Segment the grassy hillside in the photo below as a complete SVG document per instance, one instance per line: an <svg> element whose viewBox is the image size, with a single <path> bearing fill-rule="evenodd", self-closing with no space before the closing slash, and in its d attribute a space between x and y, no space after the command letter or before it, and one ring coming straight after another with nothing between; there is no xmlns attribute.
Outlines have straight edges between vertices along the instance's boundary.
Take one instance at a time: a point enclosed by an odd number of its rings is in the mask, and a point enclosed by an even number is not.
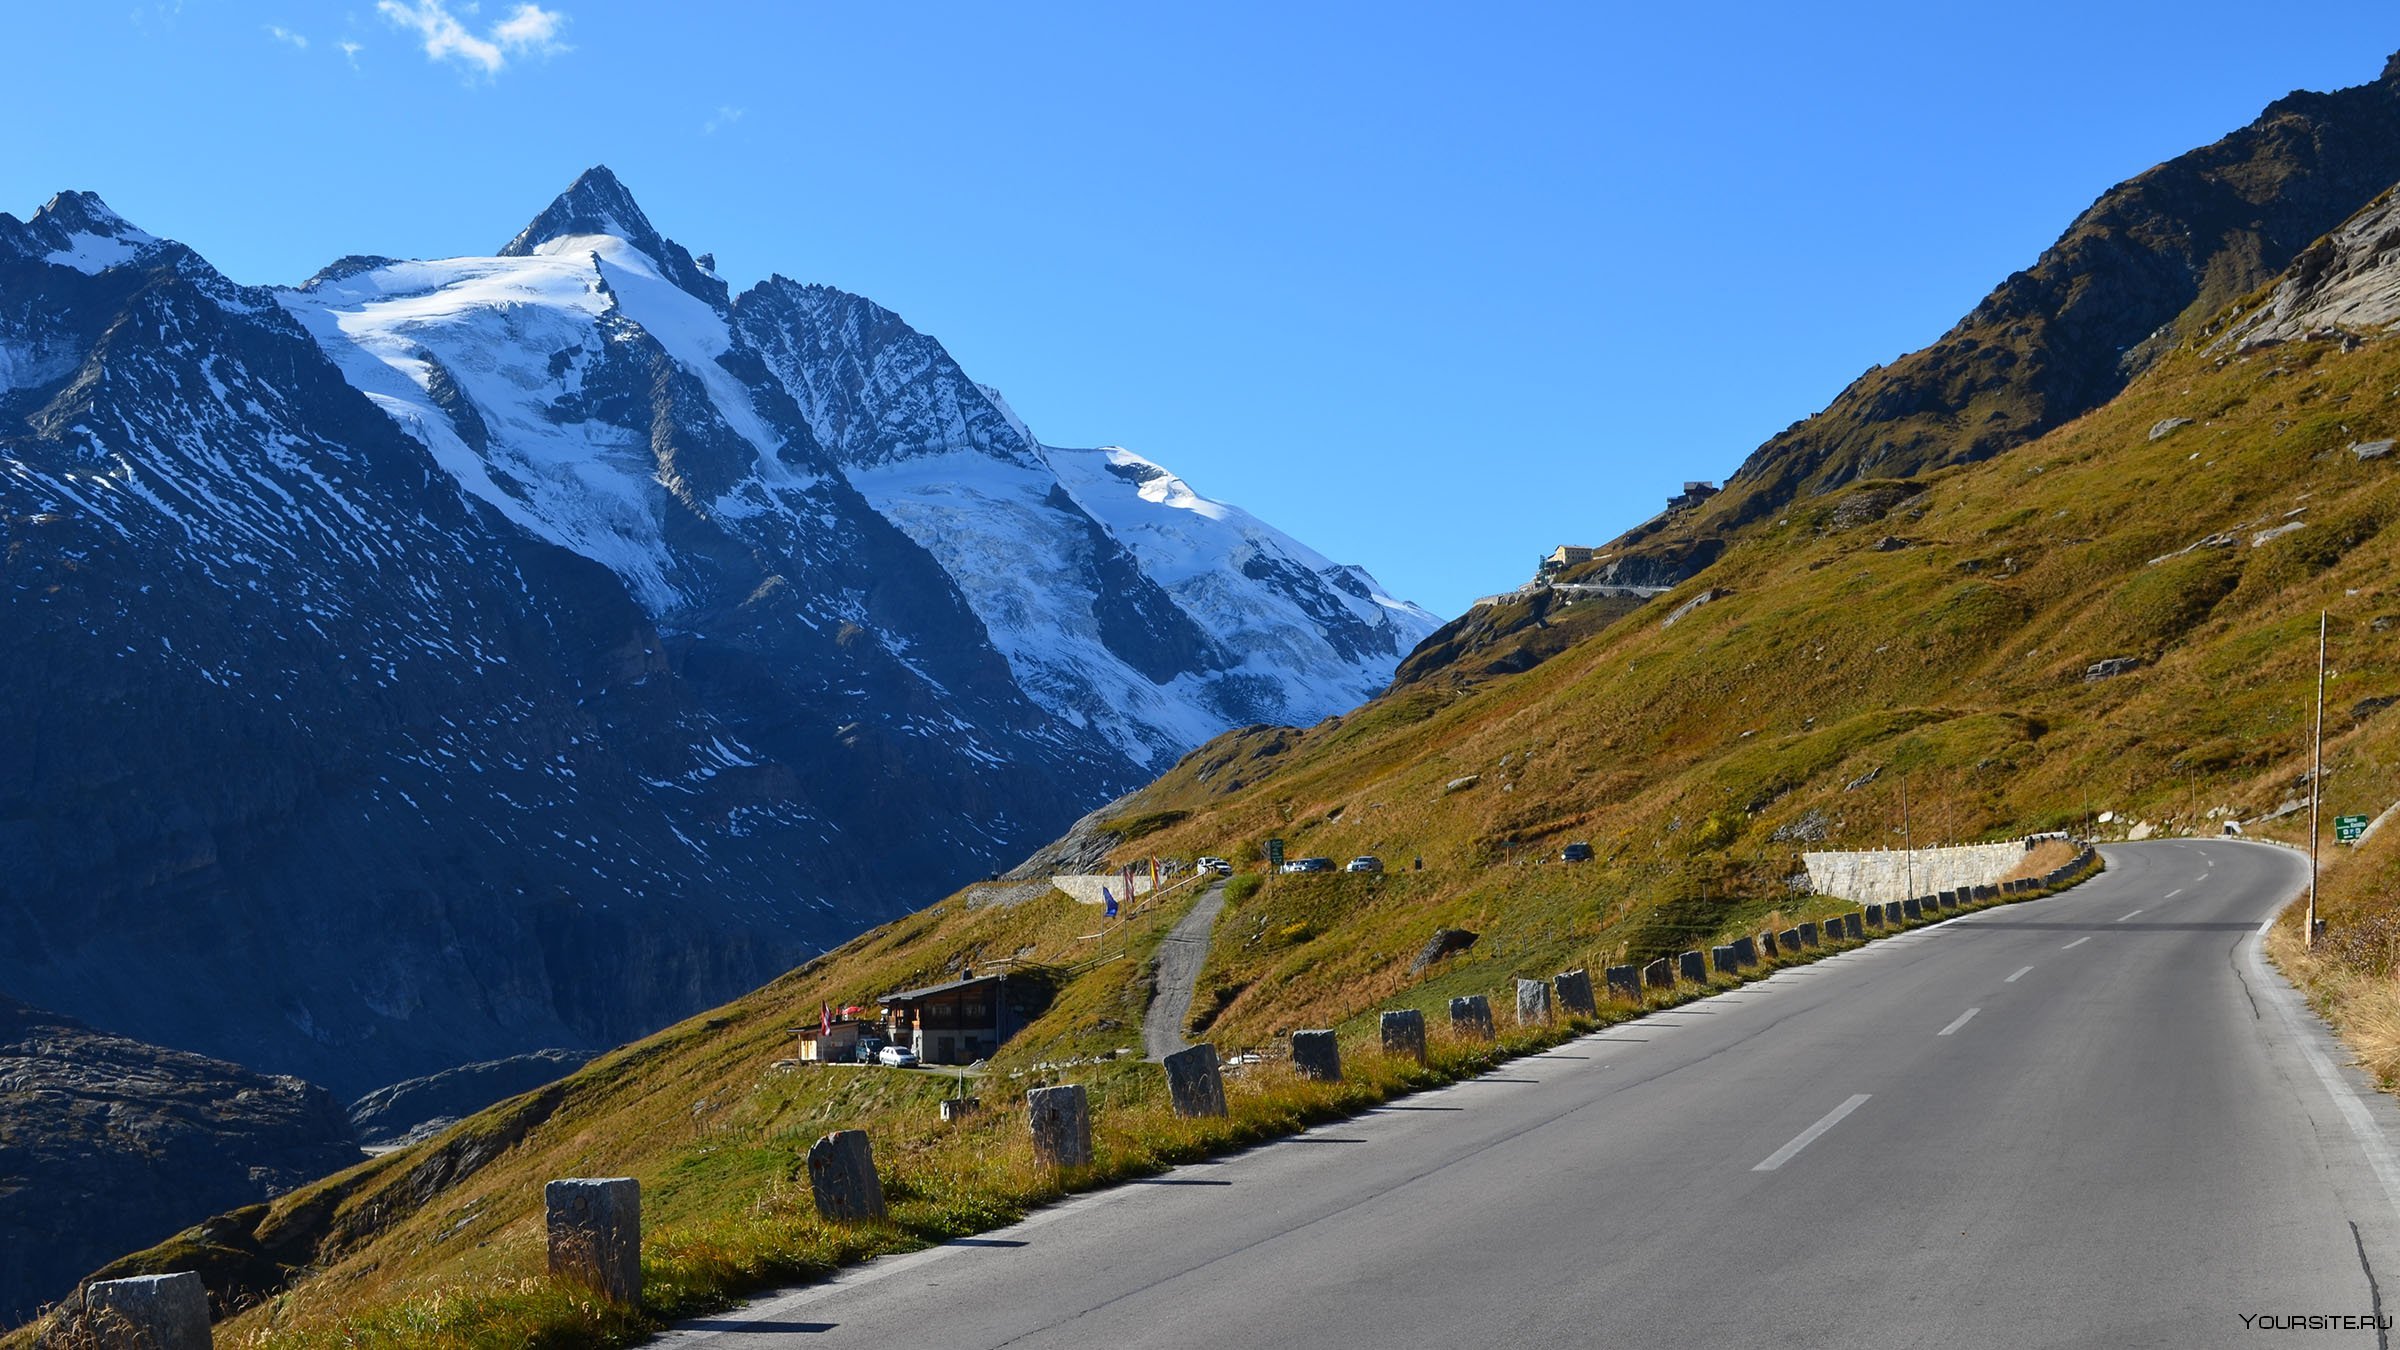
<svg viewBox="0 0 2400 1350"><path fill-rule="evenodd" d="M1436 662L1359 712L1305 729L1255 728L1218 739L1109 812L1132 855L1220 853L1251 866L1271 836L1298 853L1382 855L1386 876L1276 877L1232 895L1194 1003L1194 1023L1225 1050L1266 1050L1270 1061L1236 1084L1236 1119L1202 1126L1170 1118L1157 1069L1133 1062L1154 947L1183 902L1171 896L1099 940L1094 913L1035 883L974 888L873 933L741 1000L613 1054L558 1085L475 1117L444 1137L190 1234L125 1268L205 1267L271 1290L282 1266L321 1270L220 1330L245 1346L608 1340L638 1327L539 1278L538 1192L549 1176L631 1174L646 1183L650 1318L862 1255L1004 1221L1057 1191L1033 1166L1013 1100L1044 1081L1086 1081L1098 1095L1104 1160L1086 1185L1267 1132L1484 1062L1485 1051L1445 1042L1431 1071L1360 1056L1360 1081L1339 1088L1289 1081L1271 1063L1280 1032L1329 1024L1359 1046L1375 1009L1504 990L1514 977L1663 953L1830 909L1787 886L1805 848L1898 845L1904 810L1917 841L1966 841L2059 826L2213 830L2225 811L2256 819L2304 790L2317 611L2334 612L2328 806L2374 812L2400 794L2399 457L2360 459L2349 446L2400 433L2400 340L2290 344L2230 358L2178 350L2108 406L2000 458L1907 480L1861 482L1756 525L1698 578L1629 612L1597 610L1560 650L1523 646L1529 660ZM1006 961L1051 1000L1047 1011L996 1059L977 1090L993 1110L959 1130L936 1121L937 1075L771 1067L816 1009ZM823 1131L853 1124L871 1130L897 1216L890 1226L836 1230L814 1219L799 1158ZM2400 856L2400 832L2377 840L2340 922L2359 931ZM1475 946L1414 975L1411 958L1436 926L1475 930ZM1551 861L1574 839L1595 845L1593 864Z"/></svg>

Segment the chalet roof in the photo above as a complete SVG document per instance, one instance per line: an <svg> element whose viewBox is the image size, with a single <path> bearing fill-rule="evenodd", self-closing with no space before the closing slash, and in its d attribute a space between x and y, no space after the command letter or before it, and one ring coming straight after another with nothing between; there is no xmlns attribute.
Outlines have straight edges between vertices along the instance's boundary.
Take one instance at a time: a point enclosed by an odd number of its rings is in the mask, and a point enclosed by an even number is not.
<svg viewBox="0 0 2400 1350"><path fill-rule="evenodd" d="M1004 975L993 974L913 989L898 991L881 996L877 1001L882 1004L917 1001L931 996L963 990L977 986L996 985L1004 980Z"/></svg>
<svg viewBox="0 0 2400 1350"><path fill-rule="evenodd" d="M831 1021L830 1029L836 1031L848 1028L867 1030L877 1028L880 1024L872 1019L862 1018L836 1018ZM805 1037L813 1037L823 1034L825 1029L818 1024L812 1024L786 1029Z"/></svg>

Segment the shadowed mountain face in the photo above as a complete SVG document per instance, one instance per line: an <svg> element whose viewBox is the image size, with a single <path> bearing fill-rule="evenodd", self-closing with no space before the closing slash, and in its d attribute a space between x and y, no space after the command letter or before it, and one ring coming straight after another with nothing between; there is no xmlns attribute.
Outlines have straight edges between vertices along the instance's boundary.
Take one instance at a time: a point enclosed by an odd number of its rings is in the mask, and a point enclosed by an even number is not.
<svg viewBox="0 0 2400 1350"><path fill-rule="evenodd" d="M2300 252L2400 178L2400 55L2372 83L2329 94L2297 92L2271 105L2250 125L2106 191L2029 269L2010 276L1936 343L1860 376L1822 411L1790 427L1754 452L1720 494L1698 510L1659 518L1628 532L1607 550L1618 570L1596 573L1597 580L1661 581L1651 556L1673 541L1722 535L1801 500L1863 478L1895 478L1997 455L2099 406L2223 307L2281 273ZM1676 580L1698 568L1667 568Z"/></svg>
<svg viewBox="0 0 2400 1350"><path fill-rule="evenodd" d="M295 1079L260 1075L234 1065L102 1033L0 996L0 1231L0 1325L13 1325L68 1294L80 1277L125 1251L160 1240L217 1212L258 1203L362 1158L341 1109L326 1091Z"/></svg>
<svg viewBox="0 0 2400 1350"><path fill-rule="evenodd" d="M589 172L494 257L422 262L345 258L296 291L245 288L77 192L0 226L0 687L10 733L0 743L0 988L124 1033L310 1077L345 1092L541 1046L606 1047L709 1004L1025 851L1210 734L1261 717L1310 722L1369 696L1434 620L1128 451L1048 448L932 341L858 296L776 280L732 300L703 259L664 239L606 169Z"/></svg>

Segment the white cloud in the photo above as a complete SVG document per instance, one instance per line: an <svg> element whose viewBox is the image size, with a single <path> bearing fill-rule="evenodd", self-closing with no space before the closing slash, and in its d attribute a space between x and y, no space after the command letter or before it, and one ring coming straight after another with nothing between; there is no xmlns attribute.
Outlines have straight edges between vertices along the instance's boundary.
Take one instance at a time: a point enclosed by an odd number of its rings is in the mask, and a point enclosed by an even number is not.
<svg viewBox="0 0 2400 1350"><path fill-rule="evenodd" d="M266 24L264 28L273 40L304 50L309 46L309 40L306 36L276 24Z"/></svg>
<svg viewBox="0 0 2400 1350"><path fill-rule="evenodd" d="M492 29L491 37L507 52L529 51L544 55L565 49L558 39L567 18L561 11L543 9L533 4L520 4L501 22Z"/></svg>
<svg viewBox="0 0 2400 1350"><path fill-rule="evenodd" d="M514 57L548 56L570 49L558 39L569 19L563 12L528 3L516 5L507 16L478 35L450 11L444 0L378 0L377 9L388 21L417 35L429 60L455 62L488 78L498 75ZM470 4L464 11L472 17L476 9Z"/></svg>
<svg viewBox="0 0 2400 1350"><path fill-rule="evenodd" d="M703 134L713 134L722 127L731 125L740 121L747 111L743 108L726 105L720 105L713 116L704 123Z"/></svg>
<svg viewBox="0 0 2400 1350"><path fill-rule="evenodd" d="M343 40L336 44L353 70L358 69L357 54L364 49L362 43L349 40Z"/></svg>

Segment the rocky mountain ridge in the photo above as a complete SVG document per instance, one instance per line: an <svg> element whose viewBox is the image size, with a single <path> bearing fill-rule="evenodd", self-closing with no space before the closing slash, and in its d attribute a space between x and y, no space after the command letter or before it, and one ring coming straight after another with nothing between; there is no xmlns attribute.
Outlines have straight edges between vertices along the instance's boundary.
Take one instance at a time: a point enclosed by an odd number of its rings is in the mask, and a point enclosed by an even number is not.
<svg viewBox="0 0 2400 1350"><path fill-rule="evenodd" d="M1048 448L932 341L865 299L776 279L733 298L704 262L659 234L613 175L594 169L493 257L417 262L348 257L289 291L237 286L184 246L138 230L89 194L61 194L28 221L0 220L0 621L11 635L0 687L14 730L0 761L0 920L24 938L0 951L0 988L125 1033L311 1077L345 1093L535 1047L601 1048L673 1020L1015 857L1211 733L1252 720L1316 720L1372 694L1434 619L1128 451Z"/></svg>
<svg viewBox="0 0 2400 1350"><path fill-rule="evenodd" d="M1898 478L1998 455L2099 406L2234 301L2276 277L2307 248L2400 179L2400 53L2371 82L2330 93L2297 91L2271 104L2250 125L2135 176L2103 193L2031 266L2010 276L1935 343L1861 375L1822 410L1776 435L1747 457L1719 495L1697 511L1647 521L1614 540L1592 579L1651 585L1690 577L1706 564L1677 564L1663 553L1699 541L1720 540L1797 502L1866 478Z"/></svg>

